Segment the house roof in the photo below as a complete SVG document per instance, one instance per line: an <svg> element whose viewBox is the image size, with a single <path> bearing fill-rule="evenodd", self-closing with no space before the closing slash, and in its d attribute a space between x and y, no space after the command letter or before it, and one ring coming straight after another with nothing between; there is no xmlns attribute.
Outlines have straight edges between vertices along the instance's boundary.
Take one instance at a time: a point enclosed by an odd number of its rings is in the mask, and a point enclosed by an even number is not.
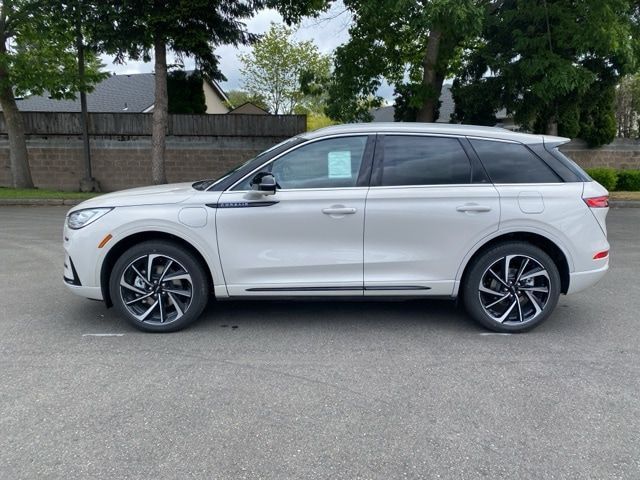
<svg viewBox="0 0 640 480"><path fill-rule="evenodd" d="M87 94L88 112L121 113L125 112L138 113L148 111L153 108L155 92L155 73L140 73L137 74L112 75L96 85L93 91ZM79 96L73 100L58 100L50 98L47 93L43 95L34 95L21 99L16 99L17 106L20 111L80 112L80 105ZM206 80L223 101L227 101L227 97L217 83L211 80Z"/></svg>
<svg viewBox="0 0 640 480"><path fill-rule="evenodd" d="M209 84L214 90L218 96L222 99L222 101L229 103L229 100L227 96L218 83L214 80L212 80L207 77L203 77L203 80ZM193 71L189 71L188 73L193 73Z"/></svg>
<svg viewBox="0 0 640 480"><path fill-rule="evenodd" d="M449 123L455 110L455 104L451 90L451 84L443 84L440 97L439 99L441 103L437 123ZM394 122L394 106L389 106L381 107L372 111L373 118L373 122ZM495 114L499 122L507 117L506 109L502 109Z"/></svg>
<svg viewBox="0 0 640 480"><path fill-rule="evenodd" d="M268 111L262 108L251 102L247 101L236 107L230 110L228 113L233 114L251 114L268 115L269 113Z"/></svg>

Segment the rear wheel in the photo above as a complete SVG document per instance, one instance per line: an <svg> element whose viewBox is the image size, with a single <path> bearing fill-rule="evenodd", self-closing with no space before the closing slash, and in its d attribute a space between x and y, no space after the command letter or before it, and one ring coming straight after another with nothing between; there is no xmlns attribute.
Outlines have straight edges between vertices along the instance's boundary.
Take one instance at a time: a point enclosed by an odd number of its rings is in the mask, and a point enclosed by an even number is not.
<svg viewBox="0 0 640 480"><path fill-rule="evenodd" d="M463 300L467 310L474 319L489 329L500 332L521 332L529 330L538 325L548 318L557 304L561 287L558 269L553 260L540 248L525 242L509 242L494 247L481 254L471 265L463 287Z"/></svg>
<svg viewBox="0 0 640 480"><path fill-rule="evenodd" d="M110 279L110 294L115 307L132 325L141 330L151 332L172 332L183 328L200 316L208 300L208 285L206 273L197 258L187 250L176 244L164 241L149 241L133 246L120 257L114 266Z"/></svg>

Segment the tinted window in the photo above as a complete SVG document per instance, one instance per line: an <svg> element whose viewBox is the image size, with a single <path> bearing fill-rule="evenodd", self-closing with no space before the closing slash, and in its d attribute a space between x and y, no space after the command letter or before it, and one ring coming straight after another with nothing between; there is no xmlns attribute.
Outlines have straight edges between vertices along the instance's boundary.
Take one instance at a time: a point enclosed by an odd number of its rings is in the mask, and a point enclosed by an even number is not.
<svg viewBox="0 0 640 480"><path fill-rule="evenodd" d="M470 140L487 171L493 183L557 183L561 180L551 169L548 165L522 144L509 143L486 140Z"/></svg>
<svg viewBox="0 0 640 480"><path fill-rule="evenodd" d="M367 136L358 136L356 137L343 137L323 140L304 145L266 165L263 171L272 172L281 189L337 188L352 187L356 186L358 175L363 158L367 141ZM251 178L256 174L252 174L233 190L250 190Z"/></svg>
<svg viewBox="0 0 640 480"><path fill-rule="evenodd" d="M384 139L384 160L382 174L381 185L386 186L451 184L461 184L470 183L471 171L469 160L458 139L452 138L421 136L405 136L387 135Z"/></svg>
<svg viewBox="0 0 640 480"><path fill-rule="evenodd" d="M555 148L549 151L553 156L562 162L565 166L567 168L575 174L577 178L577 181L590 181L591 179L587 173L573 160L557 148Z"/></svg>

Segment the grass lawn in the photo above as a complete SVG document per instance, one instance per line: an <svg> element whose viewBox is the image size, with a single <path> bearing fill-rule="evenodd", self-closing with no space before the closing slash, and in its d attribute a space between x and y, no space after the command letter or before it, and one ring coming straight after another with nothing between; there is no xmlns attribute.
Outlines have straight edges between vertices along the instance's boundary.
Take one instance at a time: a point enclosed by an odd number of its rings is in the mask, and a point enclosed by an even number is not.
<svg viewBox="0 0 640 480"><path fill-rule="evenodd" d="M631 192L610 192L610 199L613 200L635 200L640 201L640 191L633 191Z"/></svg>
<svg viewBox="0 0 640 480"><path fill-rule="evenodd" d="M94 193L70 192L41 189L19 189L4 187L0 187L0 199L88 199L100 194Z"/></svg>

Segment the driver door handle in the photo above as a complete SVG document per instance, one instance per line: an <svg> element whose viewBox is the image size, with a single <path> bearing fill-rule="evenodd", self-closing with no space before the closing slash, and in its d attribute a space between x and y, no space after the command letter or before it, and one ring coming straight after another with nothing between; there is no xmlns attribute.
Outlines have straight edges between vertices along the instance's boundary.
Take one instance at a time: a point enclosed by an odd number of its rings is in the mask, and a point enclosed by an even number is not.
<svg viewBox="0 0 640 480"><path fill-rule="evenodd" d="M322 213L329 215L340 215L355 214L357 210L356 208L350 207L334 206L336 207L331 207L322 209Z"/></svg>

